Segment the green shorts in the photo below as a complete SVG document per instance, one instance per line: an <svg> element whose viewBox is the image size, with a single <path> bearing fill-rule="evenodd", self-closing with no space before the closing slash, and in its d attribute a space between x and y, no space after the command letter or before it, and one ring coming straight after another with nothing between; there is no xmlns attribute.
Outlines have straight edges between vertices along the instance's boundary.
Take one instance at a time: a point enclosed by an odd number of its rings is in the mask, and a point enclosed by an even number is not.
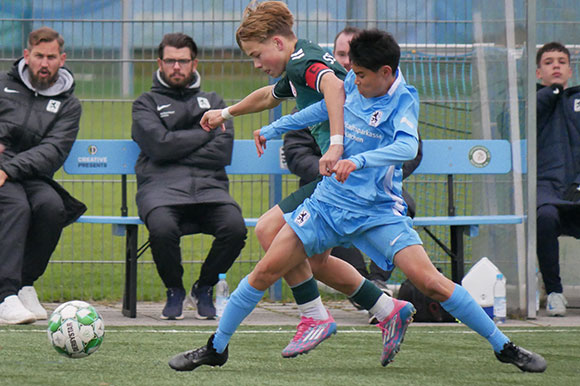
<svg viewBox="0 0 580 386"><path fill-rule="evenodd" d="M316 179L309 183L299 188L299 189L280 201L278 205L283 212L284 213L290 213L294 211L305 199L311 196L315 189L318 183L322 180L322 176L319 175Z"/></svg>

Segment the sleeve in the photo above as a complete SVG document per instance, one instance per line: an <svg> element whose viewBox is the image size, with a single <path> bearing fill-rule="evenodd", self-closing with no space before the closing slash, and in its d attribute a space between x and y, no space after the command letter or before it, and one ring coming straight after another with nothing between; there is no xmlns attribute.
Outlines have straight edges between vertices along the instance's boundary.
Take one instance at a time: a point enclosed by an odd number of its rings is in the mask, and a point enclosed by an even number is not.
<svg viewBox="0 0 580 386"><path fill-rule="evenodd" d="M79 130L79 125L82 108L78 99L70 97L67 102L67 106L61 110L61 114L52 127L48 129L45 135L41 140L39 144L27 150L17 154L12 158L2 163L2 168L11 179L18 180L39 176L51 176L61 167L68 156Z"/></svg>
<svg viewBox="0 0 580 386"><path fill-rule="evenodd" d="M312 181L318 176L319 172L318 162L321 156L321 152L316 142L309 129L306 128L301 130L293 131L288 132L284 137L284 153L287 165L290 171L301 178L305 184Z"/></svg>
<svg viewBox="0 0 580 386"><path fill-rule="evenodd" d="M286 74L284 77L277 82L272 90L272 96L276 99L289 99L294 98L294 94L293 94L289 79Z"/></svg>
<svg viewBox="0 0 580 386"><path fill-rule="evenodd" d="M328 66L320 62L316 62L309 65L306 70L304 76L306 83L311 89L315 90L321 94L320 87L320 82L323 75L329 72L334 72Z"/></svg>
<svg viewBox="0 0 580 386"><path fill-rule="evenodd" d="M418 147L417 154L415 158L409 161L404 162L403 167L403 179L405 179L413 173L416 168L420 165L422 158L422 140L420 135L419 133L418 143Z"/></svg>
<svg viewBox="0 0 580 386"><path fill-rule="evenodd" d="M357 169L373 167L378 167L397 164L412 159L416 156L418 147L418 141L416 137L403 131L400 131L396 134L394 142L387 146L357 154L348 158L357 165Z"/></svg>
<svg viewBox="0 0 580 386"><path fill-rule="evenodd" d="M155 108L155 104L148 95L143 95L133 103L132 114L133 121L132 128L132 138L137 142L144 153L155 162L177 161L203 146L215 136L214 131L208 133L200 127L187 130L168 130L162 122Z"/></svg>
<svg viewBox="0 0 580 386"><path fill-rule="evenodd" d="M543 87L537 91L537 123L538 133L546 126L553 112L562 93L563 89L561 85L553 85L549 87Z"/></svg>
<svg viewBox="0 0 580 386"><path fill-rule="evenodd" d="M267 140L279 137L284 133L291 130L298 130L316 123L328 120L328 112L326 108L325 100L321 100L294 114L286 115L266 126L262 127L259 133L267 139Z"/></svg>

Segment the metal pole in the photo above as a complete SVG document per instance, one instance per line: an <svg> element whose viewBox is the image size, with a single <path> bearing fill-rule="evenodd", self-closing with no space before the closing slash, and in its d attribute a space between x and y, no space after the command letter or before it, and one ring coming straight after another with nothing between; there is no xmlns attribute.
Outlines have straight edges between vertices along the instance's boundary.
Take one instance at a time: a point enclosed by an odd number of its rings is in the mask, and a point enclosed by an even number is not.
<svg viewBox="0 0 580 386"><path fill-rule="evenodd" d="M122 0L122 42L121 48L122 70L122 93L123 97L131 97L133 93L133 65L131 61L132 41L132 29L130 23L132 16L131 12L132 10L132 0Z"/></svg>
<svg viewBox="0 0 580 386"><path fill-rule="evenodd" d="M367 0L367 27L365 27L369 29L378 27L377 26L377 21L376 23L377 17L376 0Z"/></svg>
<svg viewBox="0 0 580 386"><path fill-rule="evenodd" d="M527 285L527 314L528 318L536 318L535 300L536 282L536 209L537 160L536 155L537 137L536 114L537 103L536 94L536 80L535 76L536 66L535 60L536 52L536 21L537 15L536 0L527 0L527 40L526 44L527 60L527 81L526 85L527 95L526 129L527 145L527 201L528 205L527 212Z"/></svg>

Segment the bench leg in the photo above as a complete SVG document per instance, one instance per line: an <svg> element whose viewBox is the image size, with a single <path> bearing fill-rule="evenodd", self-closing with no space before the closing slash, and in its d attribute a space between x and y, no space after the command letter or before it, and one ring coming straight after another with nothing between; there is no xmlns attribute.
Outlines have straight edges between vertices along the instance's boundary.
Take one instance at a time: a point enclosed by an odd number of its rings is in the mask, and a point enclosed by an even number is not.
<svg viewBox="0 0 580 386"><path fill-rule="evenodd" d="M136 308L137 286L137 266L138 234L138 225L127 225L126 242L126 262L125 289L123 299L123 303L122 312L125 317L136 318Z"/></svg>
<svg viewBox="0 0 580 386"><path fill-rule="evenodd" d="M451 236L451 250L456 258L451 257L452 277L452 281L461 285L461 281L464 275L464 243L463 234L465 230L465 226L450 226Z"/></svg>

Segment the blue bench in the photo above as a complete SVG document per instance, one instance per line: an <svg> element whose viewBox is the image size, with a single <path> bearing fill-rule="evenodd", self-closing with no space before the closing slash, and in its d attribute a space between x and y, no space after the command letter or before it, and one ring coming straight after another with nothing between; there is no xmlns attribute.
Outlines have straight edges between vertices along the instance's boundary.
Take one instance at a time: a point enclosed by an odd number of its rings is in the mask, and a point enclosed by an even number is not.
<svg viewBox="0 0 580 386"><path fill-rule="evenodd" d="M506 224L518 224L523 222L523 216L509 215L455 216L453 181L453 174L504 174L511 171L511 145L506 140L423 140L423 161L414 174L440 174L447 175L448 185L448 216L418 217L414 218L414 225L423 228L451 258L453 280L459 283L464 274L464 250L463 235L467 233L475 235L480 225ZM127 199L127 176L135 173L134 166L140 151L138 145L130 140L77 140L74 145L64 165L65 172L73 175L120 175L122 184L122 203L120 216L100 216L86 215L79 218L77 223L112 224L114 235L126 236L126 257L125 286L122 310L124 315L132 318L136 317L137 287L137 259L146 249L138 247L138 226L144 224L138 217L128 216ZM270 176L270 191L269 198L271 207L282 198L282 175L289 173L284 161L281 140L269 141L267 150L261 158L257 157L253 140L235 140L232 164L225 169L230 175L251 174L264 174ZM451 247L447 247L429 230L428 226L449 226L451 233ZM246 226L255 226L258 218L245 218ZM280 286L271 290L277 293L272 298L280 298Z"/></svg>

